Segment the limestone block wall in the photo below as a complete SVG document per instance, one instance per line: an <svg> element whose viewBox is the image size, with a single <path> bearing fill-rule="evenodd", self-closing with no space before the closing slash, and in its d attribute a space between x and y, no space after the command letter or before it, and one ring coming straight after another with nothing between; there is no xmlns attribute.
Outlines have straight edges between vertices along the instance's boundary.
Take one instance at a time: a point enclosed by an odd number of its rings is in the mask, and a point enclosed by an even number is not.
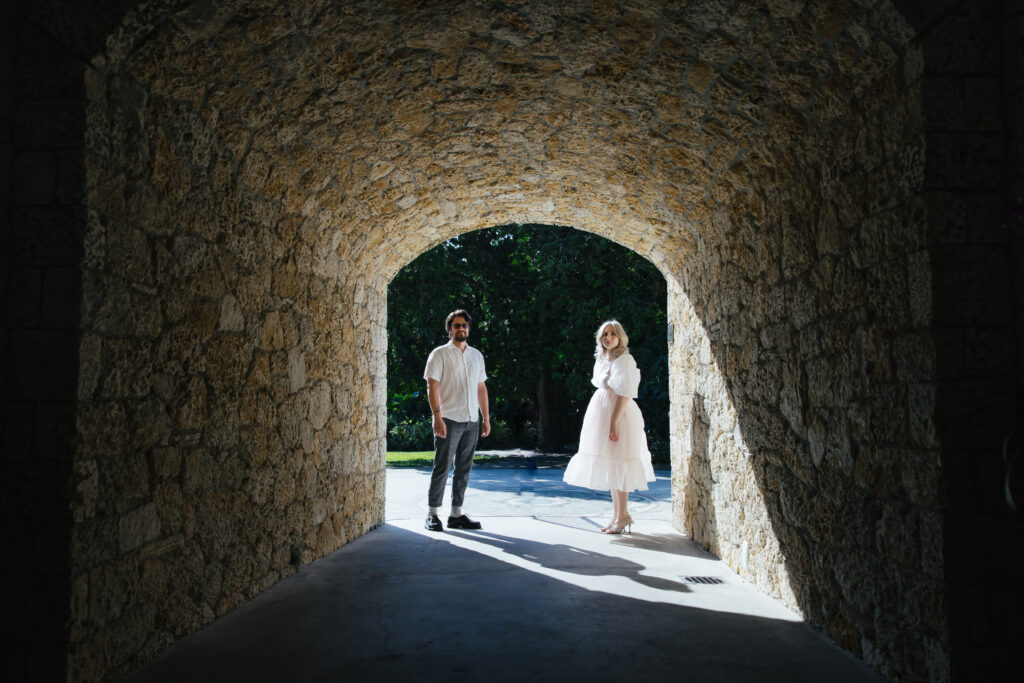
<svg viewBox="0 0 1024 683"><path fill-rule="evenodd" d="M923 60L910 28L895 21L885 30L859 36L861 53L841 36L833 46L839 71L791 92L793 109L781 109L774 134L748 155L749 188L716 211L681 278L690 301L672 311L674 391L683 398L673 409L674 513L676 524L753 582L824 627L837 642L890 676L942 680L949 676L943 582L940 450L933 421L935 361L931 338L931 268L927 249L925 204L920 198L924 169L920 79Z"/></svg>
<svg viewBox="0 0 1024 683"><path fill-rule="evenodd" d="M78 439L73 482L71 678L94 681L116 675L295 571L383 522L385 373L381 361L386 316L382 288L349 254L355 247L289 207L280 187L269 186L214 129L219 117L204 118L180 99L181 92L160 93L131 74L141 63L130 60L116 67L99 64L89 73L88 226L85 238L78 403ZM286 146L278 162L298 152ZM287 162L281 173L299 171Z"/></svg>
<svg viewBox="0 0 1024 683"><path fill-rule="evenodd" d="M975 463L983 448L948 451L964 433L953 421L941 424L942 474L933 417L988 371L953 367L967 341L992 331L1013 296L996 301L982 320L969 307L1002 272L1007 238L990 231L985 244L957 237L994 180L979 159L996 158L1002 126L964 103L985 100L1001 63L989 49L963 50L957 16L942 3L802 0L717 2L409 3L255 0L39 3L22 12L35 32L19 42L11 187L12 249L4 262L9 310L3 341L31 362L7 361L5 486L46 518L16 514L20 548L57 589L42 640L47 652L70 650L70 680L113 679L186 633L382 521L387 282L404 264L452 235L514 221L573 226L606 236L646 256L665 274L670 292L673 480L676 524L757 585L800 611L842 645L894 679L945 679L951 631L968 641L978 613L963 599L947 614L952 545L942 536L940 480L959 506L944 524L960 540L981 504L957 485L964 472L981 492L994 478ZM970 252L969 288L940 288L935 277ZM1006 101L1016 104L1016 81L1006 81Z"/></svg>

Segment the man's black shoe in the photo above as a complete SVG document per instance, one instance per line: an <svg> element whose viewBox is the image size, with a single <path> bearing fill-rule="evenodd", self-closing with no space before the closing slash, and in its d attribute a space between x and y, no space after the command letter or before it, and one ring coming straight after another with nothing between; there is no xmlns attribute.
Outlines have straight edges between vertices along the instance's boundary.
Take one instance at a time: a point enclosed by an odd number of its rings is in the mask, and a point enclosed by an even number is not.
<svg viewBox="0 0 1024 683"><path fill-rule="evenodd" d="M425 529L433 531L443 531L443 527L441 521L437 515L427 515L425 522Z"/></svg>
<svg viewBox="0 0 1024 683"><path fill-rule="evenodd" d="M455 529L481 529L482 527L480 522L470 520L465 514L458 517L454 517L450 516L448 519L448 527Z"/></svg>

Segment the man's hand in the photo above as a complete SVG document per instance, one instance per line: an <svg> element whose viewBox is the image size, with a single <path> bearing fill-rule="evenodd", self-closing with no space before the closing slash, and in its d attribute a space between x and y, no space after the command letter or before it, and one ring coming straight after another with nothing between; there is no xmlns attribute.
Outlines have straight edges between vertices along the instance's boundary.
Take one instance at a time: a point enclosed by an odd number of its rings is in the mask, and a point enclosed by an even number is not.
<svg viewBox="0 0 1024 683"><path fill-rule="evenodd" d="M482 418L481 429L480 434L481 438L488 436L491 430L489 416L489 398L485 382L479 382L477 386L477 394L478 404Z"/></svg>
<svg viewBox="0 0 1024 683"><path fill-rule="evenodd" d="M437 380L433 379L427 379L427 396L432 414L433 426L433 432L435 436L442 439L446 438L447 432L446 425L442 417L441 412L439 394L439 384Z"/></svg>

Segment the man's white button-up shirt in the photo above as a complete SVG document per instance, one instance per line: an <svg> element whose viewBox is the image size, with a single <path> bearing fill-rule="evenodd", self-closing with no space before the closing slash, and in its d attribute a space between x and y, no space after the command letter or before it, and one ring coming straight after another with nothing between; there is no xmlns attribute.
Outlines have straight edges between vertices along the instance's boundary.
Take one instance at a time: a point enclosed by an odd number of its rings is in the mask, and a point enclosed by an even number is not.
<svg viewBox="0 0 1024 683"><path fill-rule="evenodd" d="M478 422L479 408L477 389L479 383L486 381L485 363L481 353L467 344L463 352L451 342L433 349L427 360L424 376L426 380L432 379L437 381L441 416L456 422Z"/></svg>

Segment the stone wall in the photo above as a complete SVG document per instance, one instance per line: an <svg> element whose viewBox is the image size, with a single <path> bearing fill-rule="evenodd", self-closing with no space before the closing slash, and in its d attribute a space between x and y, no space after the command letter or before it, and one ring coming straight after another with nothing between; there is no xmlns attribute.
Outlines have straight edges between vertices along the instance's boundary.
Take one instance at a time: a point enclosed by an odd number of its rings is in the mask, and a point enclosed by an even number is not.
<svg viewBox="0 0 1024 683"><path fill-rule="evenodd" d="M187 88L166 90L145 69L157 66L137 56L117 65L98 62L89 73L88 224L85 240L77 450L73 486L71 678L93 681L120 673L296 570L383 522L385 374L381 363L385 318L383 295L360 265L356 245L307 216L285 196L286 181L296 182L307 171L294 159L304 152L264 130L249 131L215 112L201 113ZM275 164L257 167L267 147L273 147Z"/></svg>
<svg viewBox="0 0 1024 683"><path fill-rule="evenodd" d="M209 14L194 7L172 15L143 44L124 34L90 76L93 145L82 368L81 537L91 548L105 524L121 574L88 562L75 572L84 653L97 650L86 634L146 627L114 623L123 610L138 620L157 608L181 564L164 562L136 598L135 578L150 555L195 558L192 573L207 595L188 594L189 616L158 619L174 626L149 648L201 623L283 575L292 562L332 550L347 535L322 531L325 511L288 512L301 503L264 490L346 434L314 417L318 401L380 372L342 378L328 363L306 364L315 349L349 366L381 367L382 348L369 345L375 321L332 336L325 310L359 317L397 268L433 244L465 230L514 221L566 223L605 234L649 257L679 285L673 307L695 312L678 320L680 348L703 351L679 359L698 376L689 391L707 440L702 477L685 466L678 471L704 523L686 525L696 539L881 667L893 658L885 641L907 626L882 623L878 605L846 603L867 571L886 574L892 568L845 561L853 551L899 552L874 538L880 518L916 520L900 529L917 531L922 513L843 498L857 458L862 488L872 492L902 471L914 445L901 420L868 422L882 403L911 401L890 366L896 343L915 367L929 364L909 308L910 258L922 218L906 200L915 182L914 91L904 92L908 30L889 14L858 18L852 8L745 5L729 17L683 11L666 24L656 9L593 15L581 8L575 24L540 6L525 5L496 20L475 6L403 16L368 6L307 5L301 10L241 4ZM232 527L204 529L210 510L228 510L227 521L267 504L281 509L247 538ZM133 443L111 445L88 434L92 409L120 416ZM351 403L356 423L368 423L371 389L359 400L343 399L319 411L324 417ZM119 509L93 509L96 487L122 492ZM84 597L127 584L118 602L95 607ZM852 504L869 508L856 532L840 528ZM883 173L874 196L858 196L870 173ZM357 469L374 455L357 448L347 453ZM927 549L897 560L919 568ZM218 593L226 566L244 565ZM838 565L851 577L829 591ZM314 487L304 504L325 507ZM165 421L140 438L139 426ZM198 509L194 526L180 509ZM943 632L941 617L924 638ZM827 544L835 556L810 552ZM472 150L501 150L491 159Z"/></svg>
<svg viewBox="0 0 1024 683"><path fill-rule="evenodd" d="M691 304L673 317L677 333L675 356L682 369L674 456L676 471L674 507L677 524L753 582L784 601L888 676L935 680L947 679L938 452L932 417L934 353L929 335L931 282L925 235L926 213L919 195L924 171L920 84L922 59L911 28L893 14L879 13L865 30L830 34L823 25L818 40L832 37L830 61L800 65L803 87L789 90L791 108L778 108L749 156L750 190L722 207L684 278ZM778 45L771 54L782 64L799 58Z"/></svg>
<svg viewBox="0 0 1024 683"><path fill-rule="evenodd" d="M993 450L948 416L959 392L984 385L1004 393L1020 372L1020 320L1006 324L1006 310L1020 310L1020 238L973 217L990 210L988 162L1012 164L996 144L1018 128L985 114L992 93L1016 112L1020 69L999 81L998 29L986 3L970 12L934 2L786 1L476 4L240 0L222 3L99 1L66 7L41 0L24 11L15 68L10 247L4 269L5 321L5 500L18 549L5 564L9 589L25 612L38 594L53 597L24 657L70 648L70 680L112 679L272 583L383 522L386 283L416 255L462 232L513 222L574 226L603 235L648 257L666 277L674 336L671 352L673 487L676 525L894 680L956 678L1006 644L973 628L1015 595L1007 582L987 593L980 577L958 573L972 523L1002 519L984 496L1000 473L981 461ZM981 339L1012 338L992 366L966 368L957 361ZM987 226L984 239L964 237L966 224ZM948 272L962 273L970 288L948 287ZM32 569L15 576L21 553L33 557ZM1006 2L1007 33L1022 15Z"/></svg>

